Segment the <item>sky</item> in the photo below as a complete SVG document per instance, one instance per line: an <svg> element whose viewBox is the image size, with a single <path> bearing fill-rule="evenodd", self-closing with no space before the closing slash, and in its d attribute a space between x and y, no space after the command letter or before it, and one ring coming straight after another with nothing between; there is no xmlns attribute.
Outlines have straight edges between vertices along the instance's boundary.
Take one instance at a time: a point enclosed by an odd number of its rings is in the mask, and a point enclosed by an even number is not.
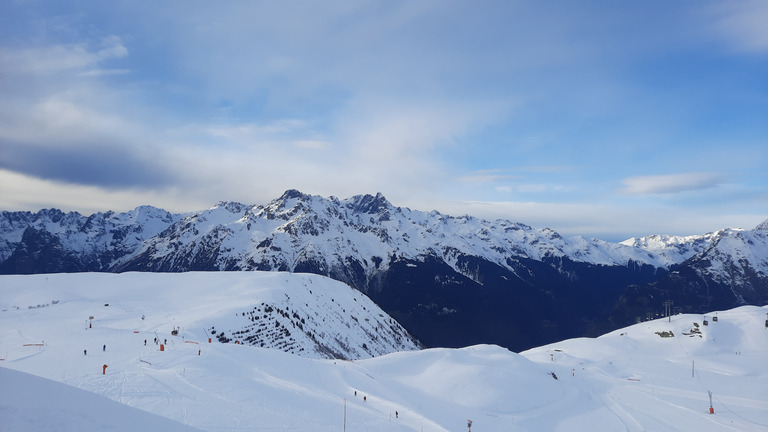
<svg viewBox="0 0 768 432"><path fill-rule="evenodd" d="M560 232L612 241L652 234L696 235L728 227L751 228L768 218L768 6L763 0L614 2L610 1L342 1L245 2L168 1L164 2L7 0L0 3L0 210L38 210L51 207L87 214L105 210L124 211L146 204L177 212L203 210L223 200L262 205L291 189L325 197L383 193L394 205L419 210L515 221Z"/></svg>

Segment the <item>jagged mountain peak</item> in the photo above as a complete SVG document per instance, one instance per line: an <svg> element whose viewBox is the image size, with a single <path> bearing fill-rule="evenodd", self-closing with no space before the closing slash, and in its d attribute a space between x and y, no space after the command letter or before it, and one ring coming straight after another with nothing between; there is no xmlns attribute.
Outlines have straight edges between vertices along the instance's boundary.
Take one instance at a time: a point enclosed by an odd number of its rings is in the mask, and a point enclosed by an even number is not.
<svg viewBox="0 0 768 432"><path fill-rule="evenodd" d="M41 209L38 213L41 215L49 217L53 219L54 218L58 218L63 217L66 213L59 209L55 208L50 208L46 209Z"/></svg>
<svg viewBox="0 0 768 432"><path fill-rule="evenodd" d="M167 211L151 205L139 205L133 209L130 213L141 214L147 214L168 213ZM110 211L109 213L115 213Z"/></svg>
<svg viewBox="0 0 768 432"><path fill-rule="evenodd" d="M552 240L563 240L563 238L559 233L552 229L547 227L541 230L542 234L543 234L548 238Z"/></svg>
<svg viewBox="0 0 768 432"><path fill-rule="evenodd" d="M59 209L52 208L50 209L45 209L41 210L38 214L38 218L42 220L47 219L54 223L68 223L76 221L83 217L80 213L75 211L65 212Z"/></svg>
<svg viewBox="0 0 768 432"><path fill-rule="evenodd" d="M296 189L287 189L283 194L278 200L282 200L283 201L291 199L301 199L306 198L311 196L306 194L305 194Z"/></svg>
<svg viewBox="0 0 768 432"><path fill-rule="evenodd" d="M212 209L222 208L226 210L231 213L237 214L242 213L250 207L252 207L238 202L232 201L219 201L216 205L211 208Z"/></svg>
<svg viewBox="0 0 768 432"><path fill-rule="evenodd" d="M321 202L326 201L324 198L303 193L295 189L289 189L283 193L280 197L272 201L267 205L258 207L255 211L256 216L264 215L267 219L278 219L289 220L301 213L307 211L313 211L313 207L315 207Z"/></svg>
<svg viewBox="0 0 768 432"><path fill-rule="evenodd" d="M375 196L368 194L354 196L347 201L346 207L357 212L369 214L378 214L392 209L393 205L386 199L382 193L377 193Z"/></svg>
<svg viewBox="0 0 768 432"><path fill-rule="evenodd" d="M163 209L148 205L142 205L123 213L117 213L110 211L103 214L104 219L113 219L116 221L129 221L133 223L142 224L157 220L167 224L171 223L179 217Z"/></svg>
<svg viewBox="0 0 768 432"><path fill-rule="evenodd" d="M768 232L768 219L766 219L766 220L757 225L754 229L755 230Z"/></svg>
<svg viewBox="0 0 768 432"><path fill-rule="evenodd" d="M295 189L288 189L279 198L273 201L269 205L277 204L279 209L285 209L305 206L319 200L326 200L321 197L303 193Z"/></svg>

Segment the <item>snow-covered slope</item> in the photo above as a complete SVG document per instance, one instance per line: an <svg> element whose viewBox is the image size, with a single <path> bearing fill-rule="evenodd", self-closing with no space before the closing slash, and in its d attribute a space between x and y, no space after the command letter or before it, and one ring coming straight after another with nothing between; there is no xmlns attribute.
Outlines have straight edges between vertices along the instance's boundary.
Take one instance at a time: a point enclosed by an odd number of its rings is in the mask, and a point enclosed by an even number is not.
<svg viewBox="0 0 768 432"><path fill-rule="evenodd" d="M148 431L179 432L199 432L200 430L152 413L119 403L101 395L54 381L6 368L0 367L0 379L3 389L0 393L0 429L4 432L82 432L125 432Z"/></svg>
<svg viewBox="0 0 768 432"><path fill-rule="evenodd" d="M189 343L208 345L208 341L250 345L276 349L306 357L317 358L360 359L398 351L418 349L418 344L401 326L361 293L331 279L309 274L251 272L189 273L174 274L126 273L121 274L95 273L1 276L2 308L5 316L18 315L20 320L55 318L67 332L76 328L92 330L81 332L83 349L93 352L103 344L112 345L107 337L101 342L90 339L92 335L104 332L111 334L115 328L134 330L133 343L149 341L142 349L150 351L156 349L155 338L170 349ZM22 341L35 341L33 334L21 323L8 322L13 326L19 326L24 334ZM56 334L48 335L47 345L59 344ZM71 355L82 354L81 350L72 350ZM179 335L171 334L176 329Z"/></svg>
<svg viewBox="0 0 768 432"><path fill-rule="evenodd" d="M761 274L764 279L768 274L768 219L753 230L737 229L725 229L699 236L652 236L626 240L622 244L646 249L661 257L666 257L670 263L694 265L703 277L722 284L741 286L750 275Z"/></svg>
<svg viewBox="0 0 768 432"><path fill-rule="evenodd" d="M745 306L730 310L701 315L682 314L643 323L611 332L596 339L573 339L529 350L521 354L541 364L548 362L556 373L568 380L590 379L595 389L601 387L606 408L615 414L616 427L603 430L711 430L756 431L768 429L768 373L764 368L768 355L768 307ZM709 407L709 392L711 392L714 414L707 415Z"/></svg>
<svg viewBox="0 0 768 432"><path fill-rule="evenodd" d="M670 301L684 310L694 310L701 311L711 309L713 305L728 305L732 306L744 304L763 305L768 303L768 231L765 223L752 230L734 229L723 229L711 234L711 241L703 250L675 266L670 271L651 283L629 287L622 295L613 313L629 319L633 316L642 317L649 313L661 311L663 302Z"/></svg>
<svg viewBox="0 0 768 432"><path fill-rule="evenodd" d="M753 297L755 292L759 290L760 280L768 277L768 229L743 230L727 229L718 232L715 241L707 248L688 263L697 270L702 277L730 287L733 293L744 301L744 296Z"/></svg>
<svg viewBox="0 0 768 432"><path fill-rule="evenodd" d="M110 283L112 275L0 276L0 300L0 366L59 381L205 431L272 430L313 431L464 431L470 419L474 430L542 431L553 430L765 431L768 425L768 372L764 366L768 354L768 329L764 324L768 307L749 306L714 314L674 316L625 328L596 339L572 339L517 354L493 345L401 352L355 361L313 359L273 349L205 341L209 319L219 316L236 319L235 312L255 304L248 292L249 284L232 284L230 274L220 272L204 277L152 274L134 276L134 286ZM69 402L88 407L92 400L81 394L66 393L72 400L61 400L59 392L37 394L44 411L22 409L22 398L0 397L0 420L0 430L35 430L13 426L37 424L54 415L58 429L42 428L36 430L79 431L104 421L99 413L84 410L66 411ZM276 274L290 279L285 287L292 299L299 298L307 278ZM5 395L35 383L14 378L6 388L5 373L1 375ZM170 340L163 351L152 343L155 328ZM164 287L164 293L154 297L145 286ZM176 325L181 329L177 338L167 332ZM709 390L712 394L713 414L709 414ZM159 278L157 285L145 278Z"/></svg>
<svg viewBox="0 0 768 432"><path fill-rule="evenodd" d="M666 267L671 265L680 263L705 250L709 247L718 236L719 232L700 235L688 236L658 235L653 235L637 238L631 238L619 243L624 245L645 250L657 258L657 262L662 264Z"/></svg>

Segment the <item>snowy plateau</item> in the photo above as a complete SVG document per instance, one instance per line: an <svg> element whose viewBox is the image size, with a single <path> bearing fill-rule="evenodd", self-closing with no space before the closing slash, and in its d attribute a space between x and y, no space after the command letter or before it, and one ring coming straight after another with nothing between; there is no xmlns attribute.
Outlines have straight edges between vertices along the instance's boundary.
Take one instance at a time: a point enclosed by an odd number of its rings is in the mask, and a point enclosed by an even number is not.
<svg viewBox="0 0 768 432"><path fill-rule="evenodd" d="M484 343L500 345L516 352L564 339L585 336L593 337L662 314L665 301L672 301L674 312L699 313L748 305L768 305L768 222L752 229L728 228L695 236L653 235L614 243L579 237L566 238L549 228L539 229L506 220L487 221L470 216L457 217L396 207L380 194L354 196L346 199L326 198L290 190L264 206L222 202L210 208L187 214L174 214L146 205L124 213L106 212L88 216L52 209L35 212L0 212L0 274L30 274L84 272L115 272L266 271L319 274L342 282L363 293L426 347L462 347Z"/></svg>
<svg viewBox="0 0 768 432"><path fill-rule="evenodd" d="M246 272L0 275L0 429L4 432L67 431L463 431L494 431L768 431L768 307L746 306L703 314L677 314L615 330L599 337L570 339L516 353L495 345L420 349L394 321L361 293L344 284L318 275L250 271ZM264 347L238 343L260 328L272 335ZM328 352L346 349L349 360L328 358Z"/></svg>

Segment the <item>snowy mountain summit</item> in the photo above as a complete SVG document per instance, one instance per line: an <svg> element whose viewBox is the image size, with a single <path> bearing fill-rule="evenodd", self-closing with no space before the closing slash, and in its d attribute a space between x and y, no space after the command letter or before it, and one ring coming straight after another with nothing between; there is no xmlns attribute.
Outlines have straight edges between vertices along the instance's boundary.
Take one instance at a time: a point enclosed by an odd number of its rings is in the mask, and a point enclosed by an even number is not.
<svg viewBox="0 0 768 432"><path fill-rule="evenodd" d="M268 204L256 206L224 201L210 208L182 216L145 206L124 214L107 213L85 216L54 211L0 213L0 273L39 273L88 271L125 272L245 271L256 270L319 274L339 280L363 292L428 346L462 346L491 341L516 351L567 337L598 334L662 312L664 300L674 299L676 309L693 312L768 302L768 232L763 225L754 230L728 229L697 236L656 235L614 243L578 237L566 238L547 228L539 229L506 220L487 221L469 216L454 217L435 212L422 212L394 206L382 195L360 195L345 199L309 195L291 189Z"/></svg>

